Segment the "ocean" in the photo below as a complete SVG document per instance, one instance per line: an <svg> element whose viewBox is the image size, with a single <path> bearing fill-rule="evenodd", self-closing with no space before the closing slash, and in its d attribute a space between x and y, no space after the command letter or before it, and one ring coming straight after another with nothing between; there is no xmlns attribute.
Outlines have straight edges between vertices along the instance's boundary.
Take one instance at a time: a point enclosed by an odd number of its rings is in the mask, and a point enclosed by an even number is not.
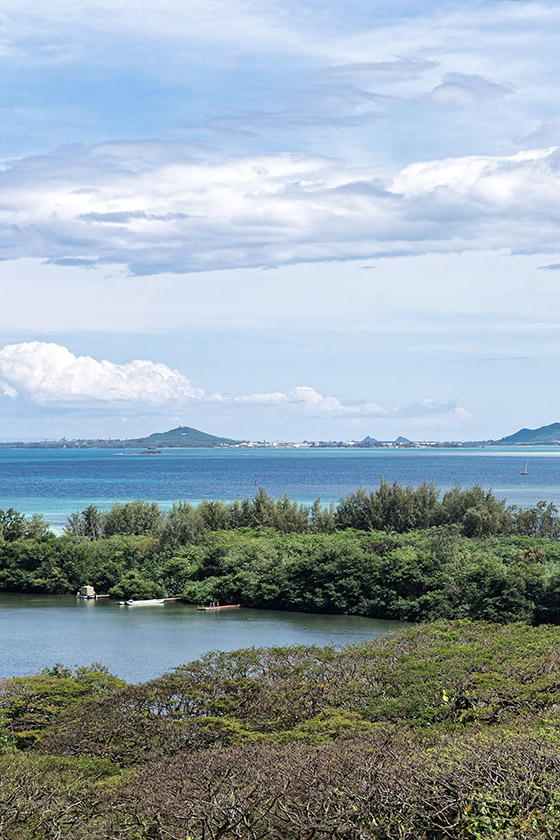
<svg viewBox="0 0 560 840"><path fill-rule="evenodd" d="M104 510L114 503L140 499L155 501L167 509L173 501L184 499L196 504L205 498L227 500L252 496L260 486L273 496L286 495L307 504L318 498L324 503L334 502L360 487L374 490L382 479L415 485L424 481L433 482L443 490L457 484L464 487L479 484L512 504L527 506L543 499L560 505L560 447L486 447L482 448L388 449L170 449L156 455L117 449L0 450L0 508L12 507L26 514L40 512L56 531L61 531L69 514L94 503ZM527 475L522 475L526 460L528 464Z"/></svg>

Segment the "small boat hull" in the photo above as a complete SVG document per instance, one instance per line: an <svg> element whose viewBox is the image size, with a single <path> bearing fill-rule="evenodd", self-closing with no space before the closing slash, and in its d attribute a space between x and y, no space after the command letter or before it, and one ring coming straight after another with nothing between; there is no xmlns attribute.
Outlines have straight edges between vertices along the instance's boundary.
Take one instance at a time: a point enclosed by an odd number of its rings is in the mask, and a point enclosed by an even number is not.
<svg viewBox="0 0 560 840"><path fill-rule="evenodd" d="M126 601L120 601L118 605L129 606L137 606L160 605L164 605L164 598L161 599L152 599L138 600L130 599Z"/></svg>

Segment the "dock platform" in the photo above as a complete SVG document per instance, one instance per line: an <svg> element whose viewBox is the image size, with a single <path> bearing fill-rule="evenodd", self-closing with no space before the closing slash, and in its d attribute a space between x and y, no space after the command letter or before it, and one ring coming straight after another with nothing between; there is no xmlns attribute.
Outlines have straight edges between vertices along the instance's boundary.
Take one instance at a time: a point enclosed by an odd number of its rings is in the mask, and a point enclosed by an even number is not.
<svg viewBox="0 0 560 840"><path fill-rule="evenodd" d="M212 612L216 611L232 609L239 609L241 605L239 604L230 604L232 605L209 606L197 606L197 610L202 611L208 611Z"/></svg>

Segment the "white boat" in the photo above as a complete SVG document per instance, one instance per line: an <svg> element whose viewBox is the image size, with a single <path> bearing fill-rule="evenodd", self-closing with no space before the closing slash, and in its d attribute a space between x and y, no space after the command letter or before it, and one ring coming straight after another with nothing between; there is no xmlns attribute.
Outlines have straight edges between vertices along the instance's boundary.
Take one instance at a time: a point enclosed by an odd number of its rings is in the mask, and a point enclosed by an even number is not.
<svg viewBox="0 0 560 840"><path fill-rule="evenodd" d="M125 601L120 601L118 605L131 606L159 605L164 605L164 598L159 599L149 599L139 600L129 599Z"/></svg>
<svg viewBox="0 0 560 840"><path fill-rule="evenodd" d="M523 475L527 475L528 473L528 461L526 461L524 469L520 474Z"/></svg>

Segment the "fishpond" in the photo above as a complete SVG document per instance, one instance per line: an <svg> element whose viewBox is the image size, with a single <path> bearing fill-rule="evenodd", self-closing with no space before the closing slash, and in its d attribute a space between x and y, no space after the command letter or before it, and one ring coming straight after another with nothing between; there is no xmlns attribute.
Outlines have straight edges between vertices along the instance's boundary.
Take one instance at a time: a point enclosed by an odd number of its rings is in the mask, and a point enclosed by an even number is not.
<svg viewBox="0 0 560 840"><path fill-rule="evenodd" d="M163 605L128 608L108 599L82 600L67 596L18 594L0 594L0 678L30 674L59 662L72 666L100 662L112 672L130 682L140 682L153 678L174 667L198 658L209 650L229 651L250 646L318 645L354 643L389 633L406 625L400 622L351 616L310 614L244 609L210 613L197 611L195 607L178 602L167 602Z"/></svg>

